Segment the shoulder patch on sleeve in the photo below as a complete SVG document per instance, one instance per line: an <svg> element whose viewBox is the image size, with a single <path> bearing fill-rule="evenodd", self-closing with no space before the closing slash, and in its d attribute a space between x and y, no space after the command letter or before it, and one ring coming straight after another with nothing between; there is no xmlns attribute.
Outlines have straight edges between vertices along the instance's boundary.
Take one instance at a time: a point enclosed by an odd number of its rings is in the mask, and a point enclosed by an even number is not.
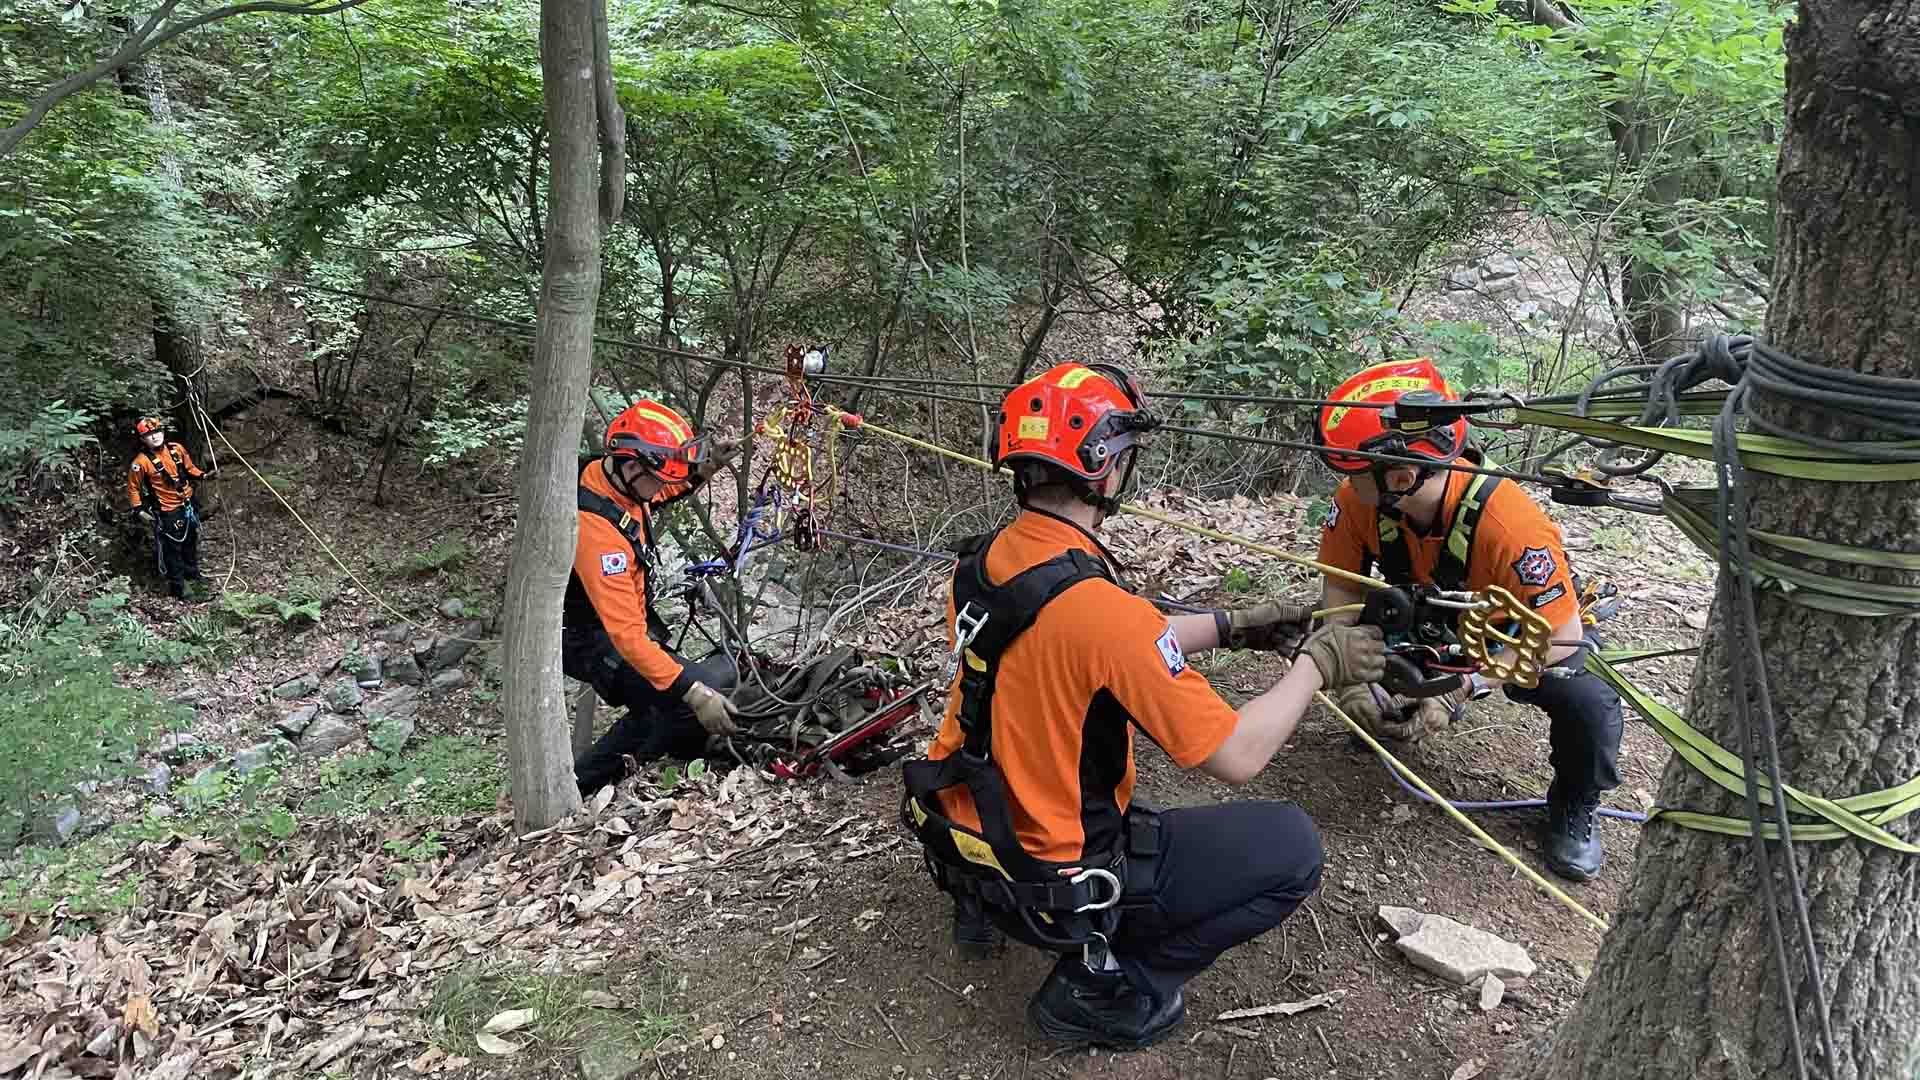
<svg viewBox="0 0 1920 1080"><path fill-rule="evenodd" d="M1535 609L1543 608L1566 594L1566 588L1563 582L1534 596L1529 602L1529 606Z"/></svg>
<svg viewBox="0 0 1920 1080"><path fill-rule="evenodd" d="M1177 676L1186 670L1187 666L1182 649L1173 628L1169 625L1157 639L1155 644L1170 675Z"/></svg>
<svg viewBox="0 0 1920 1080"><path fill-rule="evenodd" d="M1512 565L1515 575L1521 583L1531 586L1544 586L1550 581L1558 569L1557 562L1547 547L1527 547Z"/></svg>
<svg viewBox="0 0 1920 1080"><path fill-rule="evenodd" d="M600 559L603 576L615 576L625 573L629 569L630 557L626 552L609 552L601 555Z"/></svg>

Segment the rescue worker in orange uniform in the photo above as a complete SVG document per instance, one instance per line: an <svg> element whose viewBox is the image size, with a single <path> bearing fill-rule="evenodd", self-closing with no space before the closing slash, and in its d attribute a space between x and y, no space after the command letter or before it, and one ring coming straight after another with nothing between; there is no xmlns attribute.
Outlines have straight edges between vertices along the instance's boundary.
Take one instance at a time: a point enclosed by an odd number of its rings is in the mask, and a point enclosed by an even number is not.
<svg viewBox="0 0 1920 1080"><path fill-rule="evenodd" d="M1062 956L1030 1002L1028 1016L1048 1039L1134 1049L1164 1038L1185 1016L1183 985L1225 951L1278 925L1318 886L1321 844L1308 814L1292 804L1259 800L1152 812L1134 800L1133 732L1139 730L1178 764L1236 784L1255 777L1291 736L1317 690L1376 680L1384 673L1383 643L1375 627L1331 626L1309 636L1282 681L1236 711L1217 696L1186 655L1221 645L1289 652L1307 632L1311 610L1272 602L1241 611L1168 616L1124 587L1096 532L1117 507L1135 465L1138 436L1156 425L1134 380L1120 367L1061 363L1006 395L999 419L994 461L1011 469L1021 511L1008 527L962 543L949 612L960 666L945 718L924 759L906 764L903 817L922 842L929 871L955 901L955 937L962 945L992 942L992 928Z"/></svg>
<svg viewBox="0 0 1920 1080"><path fill-rule="evenodd" d="M723 692L732 690L737 674L724 654L696 664L675 655L663 644L669 633L652 603L653 514L698 489L737 452L736 444L697 437L691 424L670 406L644 399L622 411L606 429L606 454L587 463L579 476L577 549L563 605L562 659L566 675L591 685L603 700L628 710L574 765L581 794L589 794L625 775L624 757L699 756L709 736L734 733L733 706Z"/></svg>
<svg viewBox="0 0 1920 1080"><path fill-rule="evenodd" d="M194 482L207 476L194 462L184 445L167 440L163 421L150 417L138 420L134 429L140 444L131 462L126 485L132 511L153 529L156 569L166 580L171 597L186 598L190 582L197 591L203 579L199 568L198 547L200 517Z"/></svg>
<svg viewBox="0 0 1920 1080"><path fill-rule="evenodd" d="M1435 426L1403 430L1390 426L1380 408L1413 391L1429 391L1446 401L1459 400L1429 358L1377 364L1354 375L1332 393L1329 404L1320 409L1317 428L1325 462L1346 476L1323 523L1319 561L1363 574L1377 566L1388 583L1397 586L1430 585L1455 591L1502 586L1549 621L1555 642L1600 643L1583 627L1578 589L1558 528L1522 488L1501 478L1439 467L1460 457L1478 464L1481 455L1468 446L1468 423L1463 416ZM1582 670L1568 676L1548 675L1533 689L1505 685L1508 699L1538 706L1550 717L1552 781L1541 847L1550 870L1567 879L1585 882L1601 870L1605 851L1593 821L1601 793L1618 785L1617 758L1624 723L1619 697L1595 676ZM1467 685L1449 695L1396 704L1378 687L1350 686L1335 696L1343 711L1380 737L1411 741L1438 732L1458 719L1467 701L1488 695L1498 685L1475 673ZM1327 576L1322 601L1329 607L1361 601L1359 587ZM1582 646L1562 643L1548 655L1551 666L1569 660ZM1361 458L1345 451L1386 454L1422 463Z"/></svg>

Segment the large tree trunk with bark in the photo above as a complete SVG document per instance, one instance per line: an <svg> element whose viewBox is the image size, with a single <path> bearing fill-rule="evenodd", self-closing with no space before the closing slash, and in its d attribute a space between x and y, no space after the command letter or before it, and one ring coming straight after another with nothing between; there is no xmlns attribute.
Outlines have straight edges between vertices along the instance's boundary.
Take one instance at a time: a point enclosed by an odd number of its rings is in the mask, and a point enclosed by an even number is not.
<svg viewBox="0 0 1920 1080"><path fill-rule="evenodd" d="M1769 340L1792 355L1836 368L1911 379L1920 372L1920 87L1920 2L1803 0L1788 37L1787 130L1780 157L1776 288L1769 317ZM1508 1075L1572 1080L1785 1078L1795 1072L1749 841L1655 823L1642 835L1634 875L1581 1000L1549 1042L1512 1063ZM1912 620L1867 620L1791 606L1777 591L1759 593L1759 631L1777 714L1785 779L1803 790L1835 798L1894 786L1920 773L1920 625ZM1845 1080L1907 1080L1920 1075L1920 860L1851 840L1796 844L1835 1030L1838 1061L1819 1062L1815 1006L1804 960L1795 960L1792 992L1814 1061L1810 1073ZM1905 553L1920 550L1920 484L1822 484L1747 473L1753 528ZM1691 686L1689 716L1724 746L1739 747L1726 707L1729 647L1718 611ZM1660 803L1745 818L1745 807L1675 758L1663 778ZM1753 408L1793 429L1850 438L1859 434L1755 391ZM1911 841L1920 835L1911 817L1888 828Z"/></svg>
<svg viewBox="0 0 1920 1080"><path fill-rule="evenodd" d="M574 775L559 650L562 599L577 537L576 491L579 434L591 374L594 319L600 282L600 189L596 128L596 0L543 0L541 44L549 150L549 190L542 288L526 437L517 478L518 517L506 590L503 698L516 826L523 830L549 826L579 808Z"/></svg>

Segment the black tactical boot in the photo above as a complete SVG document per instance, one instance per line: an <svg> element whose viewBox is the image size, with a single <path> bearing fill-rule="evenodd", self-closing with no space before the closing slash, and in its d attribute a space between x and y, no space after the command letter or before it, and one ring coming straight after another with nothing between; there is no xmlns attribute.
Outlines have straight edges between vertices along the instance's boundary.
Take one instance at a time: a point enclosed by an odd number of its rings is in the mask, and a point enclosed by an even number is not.
<svg viewBox="0 0 1920 1080"><path fill-rule="evenodd" d="M1002 944L1003 937L998 927L994 925L977 897L956 898L954 904L952 937L959 954L965 959L986 960Z"/></svg>
<svg viewBox="0 0 1920 1080"><path fill-rule="evenodd" d="M1090 971L1079 952L1063 956L1030 1002L1027 1014L1045 1038L1053 1041L1072 1044L1093 1044L1119 1050L1143 1049L1165 1038L1185 1019L1184 995L1177 990L1157 1007L1152 999L1136 990L1121 971Z"/></svg>
<svg viewBox="0 0 1920 1080"><path fill-rule="evenodd" d="M1558 876L1577 882L1590 880L1600 872L1604 862L1604 849L1595 825L1598 796L1591 794L1569 794L1557 780L1548 792L1548 816L1541 840L1543 853L1548 866Z"/></svg>

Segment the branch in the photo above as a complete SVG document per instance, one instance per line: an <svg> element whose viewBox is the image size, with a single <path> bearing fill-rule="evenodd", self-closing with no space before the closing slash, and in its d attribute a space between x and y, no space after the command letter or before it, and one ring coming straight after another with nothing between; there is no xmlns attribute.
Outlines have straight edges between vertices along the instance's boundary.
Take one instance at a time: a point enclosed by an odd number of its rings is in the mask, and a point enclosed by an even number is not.
<svg viewBox="0 0 1920 1080"><path fill-rule="evenodd" d="M1568 14L1553 0L1529 0L1529 13L1535 21L1556 31L1573 29L1581 25L1578 20Z"/></svg>
<svg viewBox="0 0 1920 1080"><path fill-rule="evenodd" d="M18 122L0 132L0 159L9 155L40 122L63 100L142 57L154 49L183 34L213 22L242 14L263 13L321 16L358 6L366 0L335 0L325 4L277 2L273 0L258 0L225 6L169 27L154 37L154 31L178 6L179 0L163 0L162 5L148 19L117 51L104 60L55 84L34 100Z"/></svg>
<svg viewBox="0 0 1920 1080"><path fill-rule="evenodd" d="M603 234L621 218L626 196L626 119L617 99L612 79L607 8L606 0L594 0L592 7L594 42L594 75L597 122L601 150L599 206L600 226Z"/></svg>

